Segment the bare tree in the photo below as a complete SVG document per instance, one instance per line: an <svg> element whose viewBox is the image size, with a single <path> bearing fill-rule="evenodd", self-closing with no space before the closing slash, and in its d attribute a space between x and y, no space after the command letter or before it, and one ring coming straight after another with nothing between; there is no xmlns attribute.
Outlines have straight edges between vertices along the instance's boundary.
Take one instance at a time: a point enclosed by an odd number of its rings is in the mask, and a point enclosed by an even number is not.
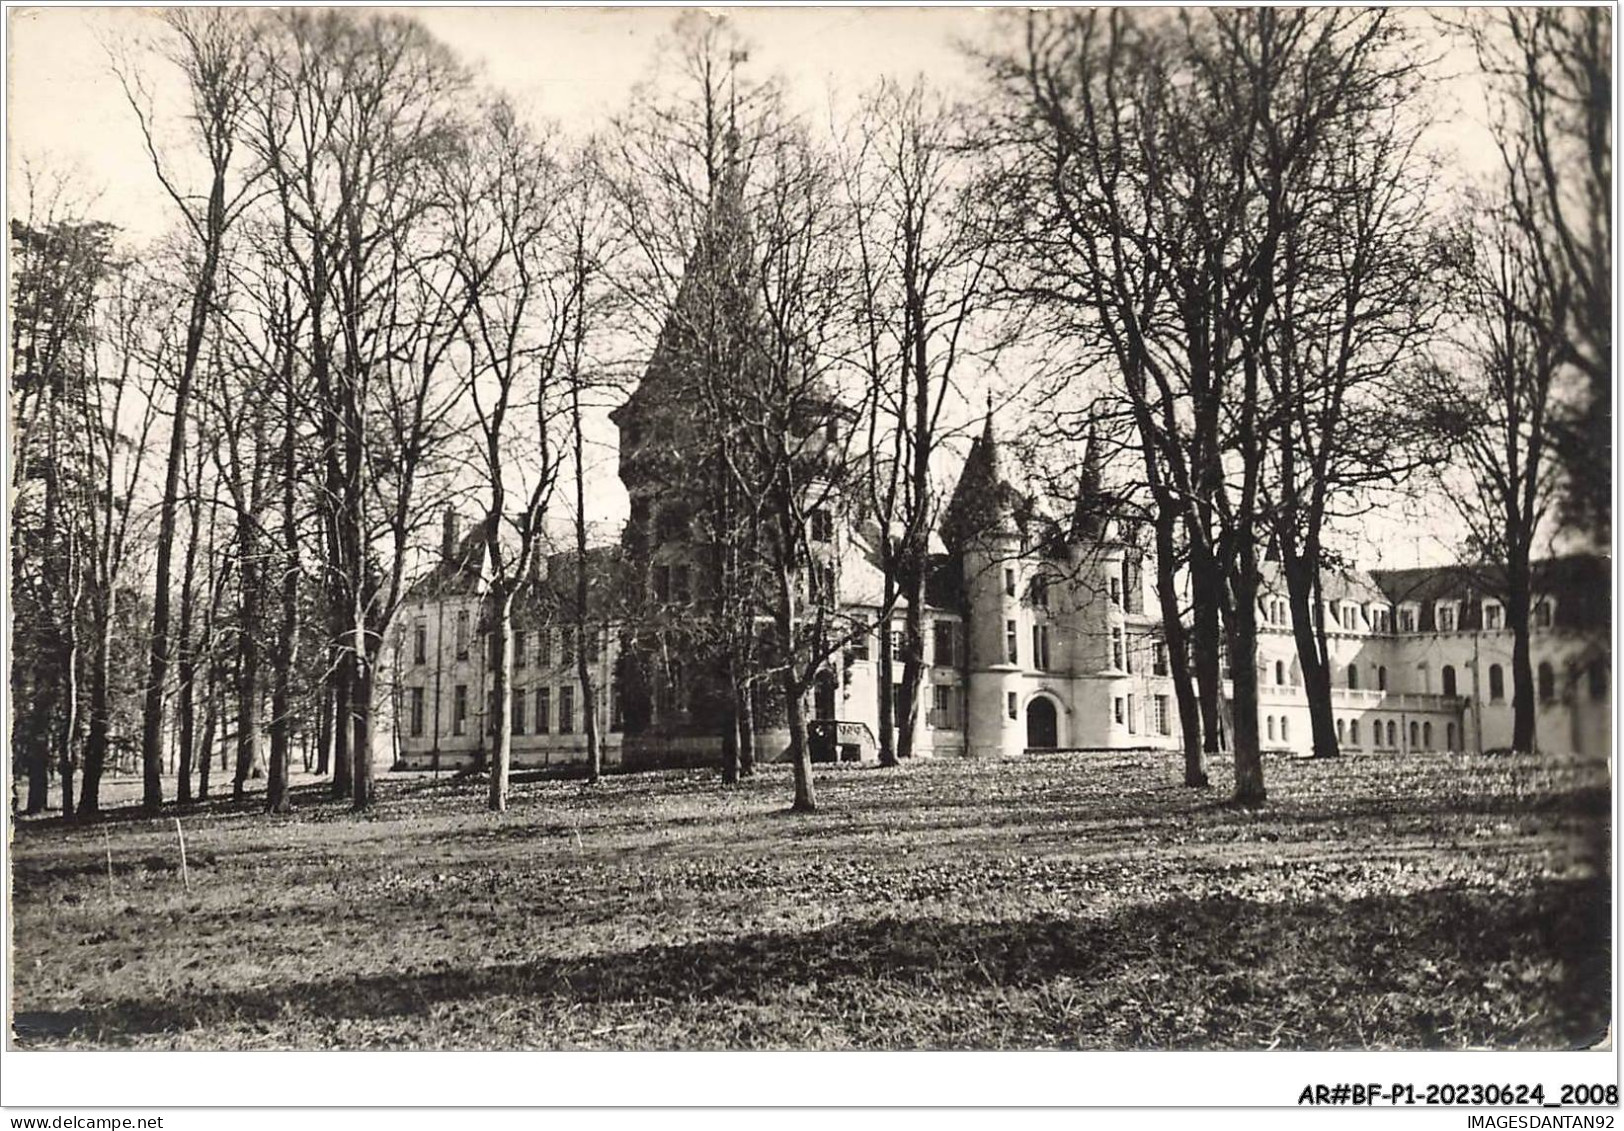
<svg viewBox="0 0 1624 1131"><path fill-rule="evenodd" d="M747 498L761 500L764 534L760 551L775 583L769 610L773 627L773 657L790 736L790 758L794 773L794 811L809 812L817 809L804 701L820 678L835 678L829 663L869 626L839 605L836 560L820 542L820 513L832 523L850 483L854 412L844 402L837 383L846 352L852 266L844 234L847 222L840 200L837 161L800 130L788 129L760 156L760 191L749 209L754 248L753 293L761 329L758 351L730 390L731 412L720 418L721 427L736 430L742 442L729 468Z"/></svg>
<svg viewBox="0 0 1624 1131"><path fill-rule="evenodd" d="M1569 347L1554 333L1561 324L1550 308L1563 299L1547 290L1550 278L1539 263L1541 252L1515 219L1514 206L1491 207L1479 201L1458 227L1459 338L1455 357L1435 370L1424 420L1439 442L1451 442L1457 461L1439 480L1470 533L1464 550L1481 586L1501 599L1513 638L1513 748L1533 751L1536 741L1536 702L1530 643L1534 550L1543 524L1560 497L1561 469L1553 444L1554 393Z"/></svg>
<svg viewBox="0 0 1624 1131"><path fill-rule="evenodd" d="M901 681L894 681L890 614L879 620L879 761L888 766L914 752L924 653L925 584L929 568L929 538L941 509L932 481L932 460L943 440L943 410L962 358L993 358L1000 343L988 338L986 322L976 323L990 292L989 243L980 236L986 224L966 150L962 108L951 106L919 80L907 88L886 80L865 99L843 170L859 273L860 364L870 385L873 409L869 414L869 505L880 527L878 551L885 588L881 602L888 611L899 599L904 603ZM892 702L893 682L900 683L900 700Z"/></svg>
<svg viewBox="0 0 1624 1131"><path fill-rule="evenodd" d="M121 262L110 276L94 375L85 385L74 430L88 448L86 463L94 475L83 484L87 494L83 509L89 550L87 590L91 615L91 655L89 720L79 807L82 816L99 812L99 783L108 757L112 722L115 651L120 593L128 586L146 516L137 496L144 486L151 439L163 399L158 376L165 364L166 340L153 341L150 325L165 323L159 309L164 297L149 275L133 262Z"/></svg>
<svg viewBox="0 0 1624 1131"><path fill-rule="evenodd" d="M162 731L169 656L170 583L178 491L191 395L227 233L249 200L257 176L235 173L233 168L248 92L254 81L252 61L253 26L244 12L226 9L176 9L162 14L171 38L163 56L179 71L187 87L192 131L209 168L208 186L200 195L176 181L176 162L162 154L157 142L150 96L141 73L125 59L115 68L138 122L159 181L178 210L196 246L197 258L191 281L191 300L175 395L166 475L159 515L152 632L143 717L142 754L144 782L143 807L153 811L162 804Z"/></svg>
<svg viewBox="0 0 1624 1131"><path fill-rule="evenodd" d="M646 83L606 141L607 181L625 254L615 279L625 314L649 348L648 370L630 400L614 413L622 432L621 473L636 478L625 542L630 585L628 642L621 665L628 734L649 725L654 680L676 683L671 658L684 655L689 691L716 700L707 713L721 729L724 781L749 774L754 760L757 691L764 685L758 662L758 620L769 577L759 565L760 510L729 469L740 457L738 431L717 425L729 385L739 383L759 332L753 317L751 232L741 199L751 163L783 128L782 94L777 83L753 81L747 71L748 49L725 18L694 14L680 20L665 55L676 71L674 81ZM658 577L693 568L703 575L697 593L662 592ZM674 564L653 562L657 532Z"/></svg>
<svg viewBox="0 0 1624 1131"><path fill-rule="evenodd" d="M1563 516L1570 525L1605 543L1611 527L1612 279L1612 13L1606 8L1503 8L1473 14L1463 23L1490 84L1492 123L1501 157L1509 220L1520 227L1533 255L1527 267L1538 273L1541 302L1521 312L1524 318L1545 320L1540 333L1560 345L1562 364L1580 379L1576 387L1565 373L1558 384L1561 395L1549 422L1556 453L1564 466Z"/></svg>
<svg viewBox="0 0 1624 1131"><path fill-rule="evenodd" d="M544 519L560 465L553 434L558 407L559 362L574 339L569 327L580 320L583 272L574 268L573 240L567 232L559 264L553 213L562 180L551 152L515 119L511 106L498 101L488 108L480 128L470 136L463 160L449 166L446 186L450 257L459 286L460 326L458 350L476 419L481 490L487 493L483 526L490 644L492 754L488 805L495 812L506 809L511 758L514 605L544 544Z"/></svg>
<svg viewBox="0 0 1624 1131"><path fill-rule="evenodd" d="M574 501L573 529L577 562L574 583L574 616L577 647L577 679L581 687L589 783L598 781L602 772L602 739L598 723L599 695L586 642L597 638L588 565L589 533L586 506L587 461L584 422L585 398L608 383L600 360L592 352L612 299L606 279L619 249L612 221L611 202L596 143L590 141L575 154L568 173L569 190L561 201L562 258L568 295L574 308L566 327L561 355L562 375L567 386Z"/></svg>
<svg viewBox="0 0 1624 1131"><path fill-rule="evenodd" d="M27 813L45 808L53 763L63 777L65 813L73 812L72 779L83 721L79 677L86 589L95 552L94 510L105 471L95 463L100 435L89 437L83 429L89 405L102 403L104 325L99 308L112 262L112 228L86 219L70 183L29 174L24 216L11 220L13 424L12 582L14 642L19 658L12 668L12 692L31 707L14 722L13 745L27 769Z"/></svg>
<svg viewBox="0 0 1624 1131"><path fill-rule="evenodd" d="M1157 515L1158 558L1166 559L1181 526L1191 579L1196 676L1206 751L1214 748L1218 694L1216 630L1221 621L1231 668L1231 723L1238 804L1259 804L1265 797L1258 736L1256 650L1266 476L1278 437L1269 388L1279 298L1288 277L1289 235L1298 231L1334 152L1409 73L1395 22L1380 12L1247 10L1168 14L1072 13L1029 17L1021 49L991 62L1011 111L1000 126L1015 157L1005 181L1023 211L1012 238L1026 269L1019 287L1064 331L1079 331L1104 348L1122 374L1122 405L1135 426ZM1164 626L1175 660L1180 652L1179 611L1166 575L1161 581ZM1186 777L1193 785L1202 777L1190 723L1185 722ZM1182 713L1191 705L1188 685L1174 673ZM1031 168L1018 166L1022 153L1039 157Z"/></svg>
<svg viewBox="0 0 1624 1131"><path fill-rule="evenodd" d="M1445 290L1433 282L1447 273L1431 201L1438 193L1417 150L1420 130L1411 111L1419 95L1415 70L1395 66L1342 108L1307 161L1311 171L1293 187L1289 206L1295 218L1282 239L1272 310L1265 312L1263 371L1273 433L1262 498L1288 594L1292 626L1311 719L1314 754L1321 757L1338 753L1321 580L1332 561L1324 546L1328 523L1354 518L1371 508L1374 490L1392 491L1436 457L1437 449L1409 409L1440 315Z"/></svg>

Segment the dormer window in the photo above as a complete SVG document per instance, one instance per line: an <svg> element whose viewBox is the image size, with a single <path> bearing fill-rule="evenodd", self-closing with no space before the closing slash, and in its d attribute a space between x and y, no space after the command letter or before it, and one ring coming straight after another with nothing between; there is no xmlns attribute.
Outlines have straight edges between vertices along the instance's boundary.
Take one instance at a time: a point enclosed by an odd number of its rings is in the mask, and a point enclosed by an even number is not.
<svg viewBox="0 0 1624 1131"><path fill-rule="evenodd" d="M1435 607L1435 616L1438 632L1455 632L1457 623L1457 608L1455 602L1439 602Z"/></svg>
<svg viewBox="0 0 1624 1131"><path fill-rule="evenodd" d="M810 537L812 541L820 543L828 543L832 541L833 531L833 521L829 511L821 507L812 511L810 515Z"/></svg>
<svg viewBox="0 0 1624 1131"><path fill-rule="evenodd" d="M1503 607L1497 602L1491 602L1485 601L1483 608L1483 625L1486 630L1500 630L1503 626Z"/></svg>
<svg viewBox="0 0 1624 1131"><path fill-rule="evenodd" d="M1417 631L1419 608L1412 604L1406 604L1399 607L1399 631L1403 633L1413 633Z"/></svg>
<svg viewBox="0 0 1624 1131"><path fill-rule="evenodd" d="M1553 602L1547 598L1543 598L1534 605L1533 614L1534 628L1547 629L1551 627L1553 622Z"/></svg>

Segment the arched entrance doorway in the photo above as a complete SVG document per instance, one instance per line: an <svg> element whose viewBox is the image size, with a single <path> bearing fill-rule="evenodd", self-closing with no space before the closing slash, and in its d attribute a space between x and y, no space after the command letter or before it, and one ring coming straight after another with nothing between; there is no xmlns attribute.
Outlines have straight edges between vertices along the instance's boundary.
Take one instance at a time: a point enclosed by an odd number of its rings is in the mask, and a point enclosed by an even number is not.
<svg viewBox="0 0 1624 1131"><path fill-rule="evenodd" d="M1027 732L1026 745L1028 749L1055 749L1058 745L1058 728L1056 710L1053 701L1041 695L1034 698L1028 705L1026 713L1026 724Z"/></svg>

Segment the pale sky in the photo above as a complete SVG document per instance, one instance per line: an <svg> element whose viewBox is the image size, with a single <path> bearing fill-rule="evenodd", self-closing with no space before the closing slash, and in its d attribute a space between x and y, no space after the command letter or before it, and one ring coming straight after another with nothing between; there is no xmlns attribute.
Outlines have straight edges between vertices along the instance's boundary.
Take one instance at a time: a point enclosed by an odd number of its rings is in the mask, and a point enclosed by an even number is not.
<svg viewBox="0 0 1624 1131"><path fill-rule="evenodd" d="M156 182L133 116L109 64L109 48L136 45L154 24L150 11L137 8L48 8L9 11L8 159L14 192L19 161L70 171L97 197L95 215L123 227L135 241L151 239L173 224L174 214ZM572 9L419 7L409 10L490 84L506 93L524 112L553 120L572 135L599 128L624 107L635 83L649 76L658 43L681 14L673 8ZM752 49L751 68L758 75L778 74L807 113L826 116L831 92L848 94L872 85L882 74L905 79L922 72L945 87L970 90L975 68L955 46L960 39L985 40L997 16L984 10L897 8L736 8L728 14ZM1484 169L1494 158L1476 85L1467 77L1444 85L1429 142L1452 171ZM1453 536L1440 514L1367 523L1356 554L1368 565L1408 566L1448 560ZM624 518L626 503L606 448L589 510L606 535ZM1470 76L1469 54L1438 41L1440 73ZM1420 24L1431 17L1414 8L1403 16ZM979 415L980 393L971 391L968 399ZM160 113L166 89L158 88Z"/></svg>

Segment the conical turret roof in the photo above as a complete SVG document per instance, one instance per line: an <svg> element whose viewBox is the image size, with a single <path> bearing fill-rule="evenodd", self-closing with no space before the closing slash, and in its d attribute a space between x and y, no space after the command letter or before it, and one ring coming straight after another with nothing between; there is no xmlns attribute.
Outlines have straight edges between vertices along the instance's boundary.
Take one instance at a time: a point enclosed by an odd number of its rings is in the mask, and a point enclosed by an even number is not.
<svg viewBox="0 0 1624 1131"><path fill-rule="evenodd" d="M959 479L943 516L942 537L946 546L959 548L979 536L1020 534L1017 516L1022 501L1020 493L1012 484L1006 470L1004 453L995 431L990 397L982 433L972 444Z"/></svg>
<svg viewBox="0 0 1624 1131"><path fill-rule="evenodd" d="M1073 541L1099 540L1105 536L1113 499L1103 490L1101 448L1092 422L1087 431L1076 500L1070 525L1070 536Z"/></svg>
<svg viewBox="0 0 1624 1131"><path fill-rule="evenodd" d="M704 378L704 368L710 364L720 373L737 371L753 348L759 348L760 319L751 279L753 266L752 233L744 198L744 174L736 131L728 129L725 159L712 191L708 211L683 270L681 282L643 376L625 404L610 415L615 421L634 414L650 403L696 407L696 383Z"/></svg>

